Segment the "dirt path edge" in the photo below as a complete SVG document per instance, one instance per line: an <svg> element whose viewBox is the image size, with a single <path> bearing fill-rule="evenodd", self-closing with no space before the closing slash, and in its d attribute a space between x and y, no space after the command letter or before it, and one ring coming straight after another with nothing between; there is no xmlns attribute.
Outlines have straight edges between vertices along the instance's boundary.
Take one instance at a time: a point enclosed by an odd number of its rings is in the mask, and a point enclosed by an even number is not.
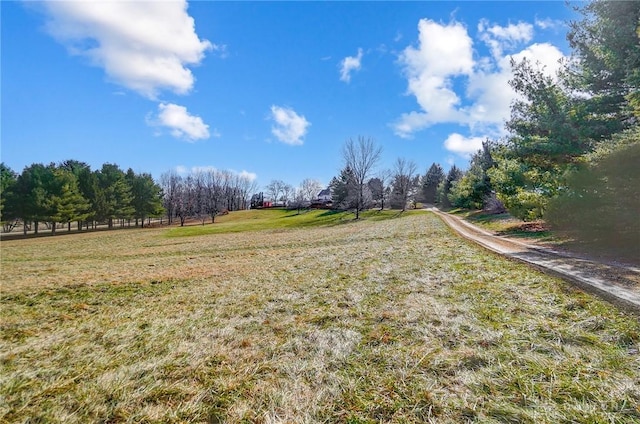
<svg viewBox="0 0 640 424"><path fill-rule="evenodd" d="M545 273L561 278L584 291L591 293L609 302L623 310L640 316L640 294L621 286L615 282L600 275L594 276L580 270L582 266L590 261L564 256L556 251L538 246L532 246L525 243L497 236L459 218L443 212L436 208L430 208L429 211L435 214L449 227L460 236L507 258L528 264ZM623 270L607 264L597 263L598 267L607 269L612 273L623 271L628 272L638 272L635 270L627 268ZM563 265L558 265L559 261Z"/></svg>

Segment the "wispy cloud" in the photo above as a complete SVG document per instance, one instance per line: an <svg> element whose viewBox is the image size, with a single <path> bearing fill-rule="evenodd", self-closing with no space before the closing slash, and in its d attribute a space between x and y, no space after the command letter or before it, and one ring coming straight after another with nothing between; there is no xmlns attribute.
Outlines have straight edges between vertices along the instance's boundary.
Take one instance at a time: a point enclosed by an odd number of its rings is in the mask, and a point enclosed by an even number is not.
<svg viewBox="0 0 640 424"><path fill-rule="evenodd" d="M158 113L156 117L148 120L148 123L153 126L160 126L169 128L172 135L177 138L192 142L210 137L209 128L200 117L189 114L186 107L170 103L160 103L158 106Z"/></svg>
<svg viewBox="0 0 640 424"><path fill-rule="evenodd" d="M311 124L304 116L297 114L294 110L290 108L273 105L271 107L271 118L274 123L271 130L273 135L281 142L291 145L302 145L304 136L306 135L308 128Z"/></svg>
<svg viewBox="0 0 640 424"><path fill-rule="evenodd" d="M193 88L194 78L187 66L200 64L206 50L218 48L207 40L200 40L195 31L193 18L188 15L186 0L156 2L146 1L125 2L121 1L54 1L42 3L48 15L47 30L73 54L87 57L93 65L102 67L112 81L152 99L156 98L160 90L166 89L179 94L186 94Z"/></svg>
<svg viewBox="0 0 640 424"><path fill-rule="evenodd" d="M356 56L348 56L343 59L340 63L340 80L344 82L349 83L351 79L351 72L357 71L361 69L361 62L363 55L363 51L360 47Z"/></svg>
<svg viewBox="0 0 640 424"><path fill-rule="evenodd" d="M255 173L244 170L241 171L237 173L240 177L248 180L252 182L256 180L257 178L257 174Z"/></svg>
<svg viewBox="0 0 640 424"><path fill-rule="evenodd" d="M535 26L543 30L551 29L556 30L565 27L566 23L564 21L555 19L547 18L541 19L536 17L535 22Z"/></svg>
<svg viewBox="0 0 640 424"><path fill-rule="evenodd" d="M481 20L478 26L480 37L490 48L494 57L499 58L502 56L505 49L511 49L519 44L529 42L533 37L533 25L525 22L519 22L515 24L510 23L506 26L501 26L496 24L491 25L485 20Z"/></svg>

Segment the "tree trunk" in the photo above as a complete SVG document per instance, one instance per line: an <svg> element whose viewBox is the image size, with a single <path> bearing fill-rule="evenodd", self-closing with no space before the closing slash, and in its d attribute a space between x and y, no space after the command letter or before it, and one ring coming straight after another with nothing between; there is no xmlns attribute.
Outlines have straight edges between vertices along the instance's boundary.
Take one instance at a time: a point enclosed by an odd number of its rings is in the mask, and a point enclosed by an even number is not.
<svg viewBox="0 0 640 424"><path fill-rule="evenodd" d="M113 228L113 220L112 218L108 218L108 228L111 229Z"/></svg>
<svg viewBox="0 0 640 424"><path fill-rule="evenodd" d="M56 233L56 223L54 222L50 223L52 224L51 227L52 227L51 230L51 235L55 235Z"/></svg>
<svg viewBox="0 0 640 424"><path fill-rule="evenodd" d="M72 231L71 230L71 221L68 221L68 232Z"/></svg>
<svg viewBox="0 0 640 424"><path fill-rule="evenodd" d="M38 221L34 221L34 234L38 235L38 229L39 223Z"/></svg>
<svg viewBox="0 0 640 424"><path fill-rule="evenodd" d="M26 237L27 233L27 224L25 220L23 220L23 233Z"/></svg>

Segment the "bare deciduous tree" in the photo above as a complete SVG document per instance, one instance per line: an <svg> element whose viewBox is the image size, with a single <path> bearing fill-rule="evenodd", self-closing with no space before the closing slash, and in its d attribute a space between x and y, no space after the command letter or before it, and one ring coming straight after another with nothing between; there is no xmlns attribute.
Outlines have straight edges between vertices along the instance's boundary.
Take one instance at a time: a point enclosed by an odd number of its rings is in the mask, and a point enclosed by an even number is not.
<svg viewBox="0 0 640 424"><path fill-rule="evenodd" d="M175 216L176 208L178 203L178 199L182 178L173 170L161 174L161 185L164 194L163 205L167 213L168 221L169 225L171 225Z"/></svg>
<svg viewBox="0 0 640 424"><path fill-rule="evenodd" d="M295 193L295 189L292 185L288 184L285 183L283 187L282 188L282 194L283 192L281 199L283 200L285 208L286 207L288 207L290 202L293 200Z"/></svg>
<svg viewBox="0 0 640 424"><path fill-rule="evenodd" d="M164 195L164 204L171 222L174 217L179 217L181 226L190 218L197 218L204 224L207 217L211 217L211 222L214 223L216 215L226 209L230 211L235 210L246 209L251 195L257 188L254 180L248 176L224 170L211 169L206 171L198 171L183 177L172 171L163 174L161 178Z"/></svg>
<svg viewBox="0 0 640 424"><path fill-rule="evenodd" d="M313 202L317 197L319 193L323 188L323 185L318 181L313 179L307 178L302 181L298 190L300 193L304 201Z"/></svg>
<svg viewBox="0 0 640 424"><path fill-rule="evenodd" d="M368 190L366 183L379 159L382 151L381 147L375 145L374 141L370 138L366 138L359 136L356 142L352 139L347 140L343 148L343 158L346 167L350 169L353 175L354 181L356 219L359 219L359 213L364 207L366 197L365 195Z"/></svg>
<svg viewBox="0 0 640 424"><path fill-rule="evenodd" d="M211 223L215 223L215 217L219 211L219 206L221 195L221 189L219 181L219 171L215 170L210 170L205 173L204 177L205 203L206 212L209 217L211 217Z"/></svg>
<svg viewBox="0 0 640 424"><path fill-rule="evenodd" d="M257 184L255 180L249 177L244 175L238 174L236 180L237 191L236 192L237 208L238 210L243 209L243 210L248 208L251 195L257 190Z"/></svg>
<svg viewBox="0 0 640 424"><path fill-rule="evenodd" d="M287 185L284 181L280 180L272 180L266 187L268 194L274 203L274 207L280 200L285 187Z"/></svg>

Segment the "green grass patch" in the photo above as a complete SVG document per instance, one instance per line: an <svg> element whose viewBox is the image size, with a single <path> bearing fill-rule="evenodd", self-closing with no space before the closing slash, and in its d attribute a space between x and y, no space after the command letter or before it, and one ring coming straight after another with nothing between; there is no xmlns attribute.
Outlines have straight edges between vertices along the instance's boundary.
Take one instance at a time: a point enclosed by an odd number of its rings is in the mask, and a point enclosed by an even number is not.
<svg viewBox="0 0 640 424"><path fill-rule="evenodd" d="M354 213L346 211L322 210L303 210L299 212L295 210L275 209L258 209L245 211L236 211L216 218L216 223L203 225L193 224L188 226L171 228L166 234L167 237L176 237L195 236L211 234L232 233L268 230L307 228L330 226L344 224L354 221ZM397 218L414 213L409 211L403 212L392 210L370 210L361 212L360 219L374 221L379 221Z"/></svg>

